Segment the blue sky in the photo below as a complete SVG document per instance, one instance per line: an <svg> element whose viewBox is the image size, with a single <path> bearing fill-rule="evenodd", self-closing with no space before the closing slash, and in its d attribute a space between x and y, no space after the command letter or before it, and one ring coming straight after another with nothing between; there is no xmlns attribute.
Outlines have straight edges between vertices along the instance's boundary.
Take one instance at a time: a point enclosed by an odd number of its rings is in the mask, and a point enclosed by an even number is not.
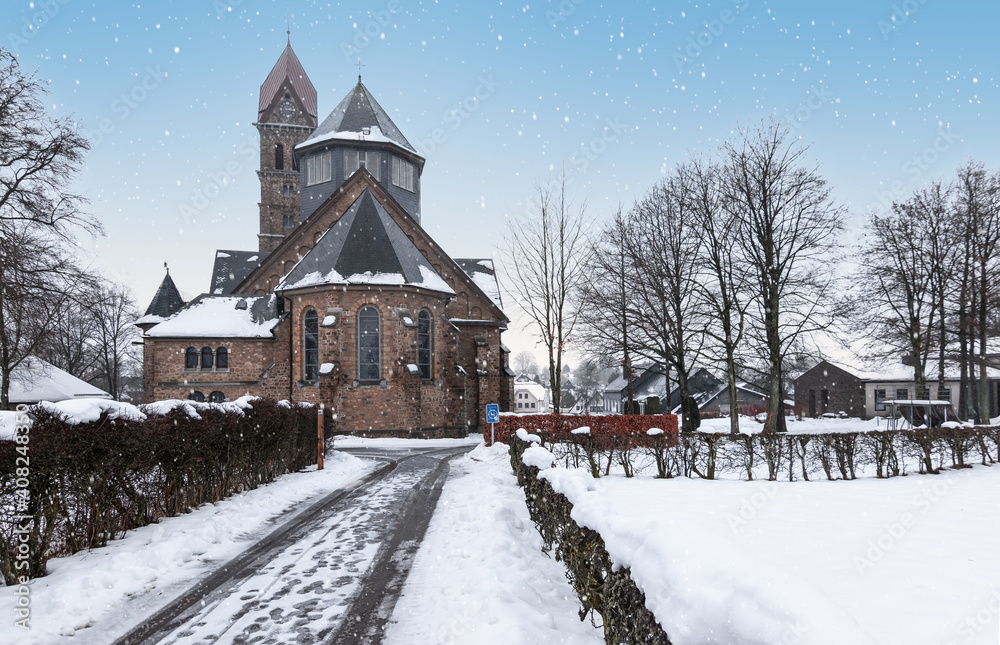
<svg viewBox="0 0 1000 645"><path fill-rule="evenodd" d="M790 123L851 215L852 236L870 208L882 208L932 179L947 178L969 157L1000 168L1000 132L996 125L999 3L931 0L813 2L746 0L711 2L469 2L398 0L340 3L297 0L290 3L292 44L318 91L321 120L355 84L361 56L364 82L428 161L423 173L423 226L455 257L500 257L508 216L522 212L536 185L549 183L561 169L569 175L571 192L598 222L620 202L628 205L689 153L709 153L743 124L774 114ZM49 82L49 107L57 115L74 115L94 144L78 183L109 235L88 249L95 266L131 285L144 308L162 277L164 260L186 298L207 290L215 248L256 249L257 203L256 112L258 89L286 43L286 2L223 0L136 3L57 0L33 2L4 2L3 46L16 50L21 65Z"/></svg>

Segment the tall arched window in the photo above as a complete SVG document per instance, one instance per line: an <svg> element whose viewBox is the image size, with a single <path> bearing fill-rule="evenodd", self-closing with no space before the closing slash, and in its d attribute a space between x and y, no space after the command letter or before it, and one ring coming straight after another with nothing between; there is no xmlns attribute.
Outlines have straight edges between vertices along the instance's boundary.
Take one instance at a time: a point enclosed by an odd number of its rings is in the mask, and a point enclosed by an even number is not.
<svg viewBox="0 0 1000 645"><path fill-rule="evenodd" d="M284 148L283 144L279 143L275 145L275 161L274 166L276 170L284 170Z"/></svg>
<svg viewBox="0 0 1000 645"><path fill-rule="evenodd" d="M216 367L220 369L228 369L228 350L224 347L219 347L216 352Z"/></svg>
<svg viewBox="0 0 1000 645"><path fill-rule="evenodd" d="M203 347L201 354L201 365L202 369L212 369L214 361L213 350L209 347Z"/></svg>
<svg viewBox="0 0 1000 645"><path fill-rule="evenodd" d="M185 369L197 369L199 362L199 353L197 349L193 347L189 347L186 351L185 358Z"/></svg>
<svg viewBox="0 0 1000 645"><path fill-rule="evenodd" d="M309 381L316 381L318 378L319 360L318 343L318 315L315 309L310 308L306 312L304 316L304 380Z"/></svg>
<svg viewBox="0 0 1000 645"><path fill-rule="evenodd" d="M372 306L366 306L361 308L358 314L358 367L359 380L366 381L377 381L381 379L380 360L380 318L378 310Z"/></svg>
<svg viewBox="0 0 1000 645"><path fill-rule="evenodd" d="M419 312L418 319L417 363L420 371L420 375L422 379L431 379L431 319L430 314L427 309L423 309Z"/></svg>

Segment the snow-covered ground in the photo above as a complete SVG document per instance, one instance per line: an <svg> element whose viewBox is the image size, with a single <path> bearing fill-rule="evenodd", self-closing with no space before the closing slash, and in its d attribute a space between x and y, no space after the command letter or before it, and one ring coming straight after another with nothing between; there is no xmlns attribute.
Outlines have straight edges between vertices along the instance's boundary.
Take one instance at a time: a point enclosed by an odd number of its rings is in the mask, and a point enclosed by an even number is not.
<svg viewBox="0 0 1000 645"><path fill-rule="evenodd" d="M808 418L800 420L790 416L786 418L788 433L806 434L840 432L864 432L881 429L886 429L885 420L865 420L858 418ZM699 430L703 432L730 432L730 417L725 417L711 419L702 419ZM739 425L741 433L750 434L755 434L763 431L763 424L748 416L739 416ZM678 423L682 418L678 416Z"/></svg>
<svg viewBox="0 0 1000 645"><path fill-rule="evenodd" d="M378 466L377 462L365 461L344 453L334 452L328 455L323 471L310 470L286 475L273 483L214 504L207 504L186 515L163 519L159 523L140 528L103 548L49 560L47 576L31 582L31 631L14 627L12 619L0 622L0 643L25 645L57 642L60 636L74 636L73 643L109 643L159 608L196 580L237 555L273 528L273 520L300 502L336 490ZM15 607L14 587L0 588L1 601L5 607Z"/></svg>
<svg viewBox="0 0 1000 645"><path fill-rule="evenodd" d="M541 539L528 515L524 497L511 472L507 446L498 443L490 448L480 447L453 462L450 477L443 490L437 508L386 631L385 645L409 645L414 644L453 645L603 644L603 630L578 619L579 603L565 576L564 566L541 552Z"/></svg>
<svg viewBox="0 0 1000 645"><path fill-rule="evenodd" d="M352 448L370 448L390 450L405 450L412 449L416 450L441 449L469 445L475 445L482 442L482 436L476 434L456 439L414 439L392 438L367 438L351 436L335 436L334 441L335 449Z"/></svg>
<svg viewBox="0 0 1000 645"><path fill-rule="evenodd" d="M647 601L674 643L799 643L804 644L921 643L997 643L1000 638L1000 537L1000 466L978 467L934 476L918 475L882 480L790 482L753 482L609 477L595 480L582 470L550 469L542 473L574 503L573 519L600 532L615 563L626 565L647 596ZM545 462L541 447L528 450L525 461Z"/></svg>

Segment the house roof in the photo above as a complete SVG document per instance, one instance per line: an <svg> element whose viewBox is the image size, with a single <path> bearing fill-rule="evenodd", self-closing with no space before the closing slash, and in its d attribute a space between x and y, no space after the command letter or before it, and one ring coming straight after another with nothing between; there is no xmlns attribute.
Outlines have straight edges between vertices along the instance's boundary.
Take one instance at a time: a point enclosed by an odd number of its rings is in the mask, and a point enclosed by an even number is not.
<svg viewBox="0 0 1000 645"><path fill-rule="evenodd" d="M157 323L161 322L180 310L185 304L168 272L167 272L145 312L135 324Z"/></svg>
<svg viewBox="0 0 1000 645"><path fill-rule="evenodd" d="M360 77L357 84L307 139L295 147L299 149L330 140L342 140L393 143L415 154L415 150L385 111L362 83Z"/></svg>
<svg viewBox="0 0 1000 645"><path fill-rule="evenodd" d="M537 399L541 401L545 401L546 390L542 385L531 381L527 382L515 382L514 387L515 393L519 391L527 392L533 395Z"/></svg>
<svg viewBox="0 0 1000 645"><path fill-rule="evenodd" d="M209 292L212 295L228 295L249 275L251 271L259 266L268 255L268 252L253 251L217 250Z"/></svg>
<svg viewBox="0 0 1000 645"><path fill-rule="evenodd" d="M286 78L300 99L307 114L313 118L317 118L317 92L292 48L289 39L288 43L269 74L260 88L258 115L258 120L262 118L284 83Z"/></svg>
<svg viewBox="0 0 1000 645"><path fill-rule="evenodd" d="M855 365L848 365L841 361L833 361L825 359L802 374L804 375L827 364L844 371L865 382L893 382L906 383L914 381L914 367L900 362L888 362L881 364L878 369L867 370ZM957 361L945 360L945 381L959 381L961 376L960 366ZM927 383L936 382L938 375L938 365L936 360L929 360L925 368L925 379ZM1000 378L1000 369L988 365L987 370L988 378Z"/></svg>
<svg viewBox="0 0 1000 645"><path fill-rule="evenodd" d="M467 258L461 259L456 258L455 261L463 271L471 277L475 283L496 305L502 309L502 302L493 260L488 258L482 259Z"/></svg>
<svg viewBox="0 0 1000 645"><path fill-rule="evenodd" d="M858 375L862 381L873 382L914 382L914 367L898 363L886 365L881 370L861 371ZM956 362L946 361L945 368L945 381L960 381L961 374L960 365ZM928 361L925 371L925 379L928 384L936 382L939 374L938 366L936 361ZM994 379L1000 378L1000 369L993 367L987 367L988 377ZM975 378L978 378L979 371L977 366Z"/></svg>
<svg viewBox="0 0 1000 645"><path fill-rule="evenodd" d="M56 402L87 397L111 399L111 395L100 389L39 358L29 356L11 372L9 399L10 403L34 403L40 401Z"/></svg>
<svg viewBox="0 0 1000 645"><path fill-rule="evenodd" d="M239 295L217 296L202 294L173 316L146 332L146 336L156 338L273 338L273 330L283 318L277 311L277 298L273 295L243 296Z"/></svg>
<svg viewBox="0 0 1000 645"><path fill-rule="evenodd" d="M361 284L410 285L450 294L455 293L383 207L366 188L339 219L323 234L312 249L282 279L276 290L286 290L310 286L336 284Z"/></svg>

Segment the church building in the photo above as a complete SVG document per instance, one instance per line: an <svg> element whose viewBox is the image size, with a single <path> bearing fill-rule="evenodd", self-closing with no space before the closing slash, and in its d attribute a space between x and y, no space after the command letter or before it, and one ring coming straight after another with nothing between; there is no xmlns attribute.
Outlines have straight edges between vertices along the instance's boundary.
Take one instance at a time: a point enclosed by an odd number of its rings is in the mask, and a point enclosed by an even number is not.
<svg viewBox="0 0 1000 645"><path fill-rule="evenodd" d="M185 304L168 273L139 324L144 333L143 400L178 398L224 401L246 394L325 405L332 431L372 435L459 436L482 426L488 402L510 410L514 379L500 335L507 327L492 259L452 259L422 227L420 192L425 159L418 153L358 77L358 82L320 124L317 93L289 42L260 89L257 122L260 138L260 187L258 249L250 251L218 249L208 291Z"/></svg>

